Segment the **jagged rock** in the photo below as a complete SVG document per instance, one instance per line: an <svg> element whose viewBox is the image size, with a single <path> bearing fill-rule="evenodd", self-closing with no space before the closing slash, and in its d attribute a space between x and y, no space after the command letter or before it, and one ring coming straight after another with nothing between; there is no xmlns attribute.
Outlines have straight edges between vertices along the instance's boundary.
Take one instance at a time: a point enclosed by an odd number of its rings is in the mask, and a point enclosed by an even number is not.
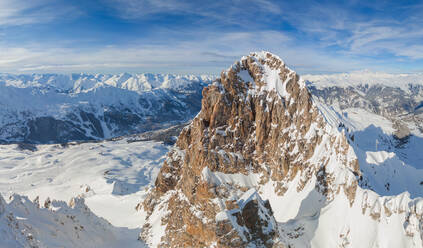
<svg viewBox="0 0 423 248"><path fill-rule="evenodd" d="M203 90L202 109L191 124L183 129L173 149L162 166L154 186L143 203L148 216L140 237L153 247L247 247L253 245L261 247L276 247L291 246L292 240L305 239L303 226L285 231L277 226L271 203L283 198L288 191L302 192L306 187L311 199L300 199L312 205L303 208L314 208L318 211L338 198L345 199L345 209L357 207L358 178L361 174L357 158L344 133L329 125L314 102L303 80L276 56L266 52L260 52L244 57L224 72L216 82ZM377 209L372 207L371 218L379 218ZM345 245L349 240L345 233L340 242ZM260 191L265 191L268 202L262 200ZM285 206L277 206L279 215Z"/></svg>
<svg viewBox="0 0 423 248"><path fill-rule="evenodd" d="M233 195L240 195L248 189L237 188L224 184L218 185L205 175L217 172L228 174L241 173L245 175L252 173L261 173L261 185L270 180L280 182L274 191L283 196L286 189L280 181L291 181L299 174L305 175L305 180L318 171L319 166L310 166L308 161L313 155L316 147L322 142L324 122L317 109L312 102L311 95L297 74L288 68L278 57L268 53L258 53L243 58L228 70L223 72L218 82L204 89L201 111L189 126L183 129L176 144L176 148L170 153L161 170L155 184L155 188L144 202L144 207L150 215L154 215L158 204L165 197L170 198L173 204L168 203L167 207L171 214L162 221L167 224L166 234L159 243L165 246L195 245L204 244L208 246L216 243L220 246L246 246L251 243L267 246L278 242L277 229L265 234L261 228L274 221L270 205L261 200L251 201L241 209L236 218L239 222L215 222L215 216L224 209L212 199L226 199ZM343 161L349 161L346 138L338 140L333 136L333 142L338 142L339 149L338 154L345 157ZM254 218L259 210L267 213L269 219L264 220ZM245 226L246 233L233 231L235 224ZM197 209L202 218L187 209ZM329 186L321 194L331 195ZM190 238L188 243L181 233L186 233ZM189 232L192 225L197 227L195 232ZM227 208L234 209L233 204L228 204ZM211 236L203 235L209 232L216 234ZM355 194L352 186L350 194ZM148 227L143 232L149 232ZM323 177L323 181L330 177Z"/></svg>
<svg viewBox="0 0 423 248"><path fill-rule="evenodd" d="M48 196L44 203L44 208L48 208L47 209L50 207L51 203L51 201L49 197Z"/></svg>

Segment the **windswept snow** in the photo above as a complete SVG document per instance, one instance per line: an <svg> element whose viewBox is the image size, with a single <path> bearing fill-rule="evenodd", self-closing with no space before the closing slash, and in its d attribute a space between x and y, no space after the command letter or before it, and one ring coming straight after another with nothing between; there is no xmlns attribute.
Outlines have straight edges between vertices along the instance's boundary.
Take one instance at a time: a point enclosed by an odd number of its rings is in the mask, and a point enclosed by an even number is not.
<svg viewBox="0 0 423 248"><path fill-rule="evenodd" d="M43 205L39 206L38 203L32 202L26 197L14 194L10 198L8 204L0 194L0 247L23 247L27 248L38 247L76 247L81 248L116 247L144 247L144 244L136 239L138 229L119 228L112 225L106 220L95 215L90 210L85 204L83 198L74 198L70 201L69 205L64 202L52 200L48 205Z"/></svg>
<svg viewBox="0 0 423 248"><path fill-rule="evenodd" d="M125 139L116 141L107 141L95 143L70 144L66 146L58 145L38 145L36 151L23 150L17 145L0 145L0 193L7 199L15 193L27 196L33 201L37 196L42 205L47 198L68 202L73 197L82 197L89 208L94 214L107 220L116 228L121 227L131 229L132 237L125 237L139 244L137 240L139 231L144 222L145 212L137 212L135 208L143 199L146 193L145 189L152 185L169 148L161 143L149 141L128 143ZM23 216L35 226L37 220L35 215Z"/></svg>

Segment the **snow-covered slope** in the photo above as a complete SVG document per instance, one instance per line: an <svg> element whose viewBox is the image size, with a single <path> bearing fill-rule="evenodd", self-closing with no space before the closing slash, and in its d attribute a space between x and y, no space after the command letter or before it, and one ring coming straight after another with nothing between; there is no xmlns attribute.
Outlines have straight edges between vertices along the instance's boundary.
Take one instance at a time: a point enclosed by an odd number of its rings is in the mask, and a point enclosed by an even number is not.
<svg viewBox="0 0 423 248"><path fill-rule="evenodd" d="M60 145L37 145L35 150L22 149L21 145L0 145L0 192L6 198L16 193L28 196L32 200L39 196L40 203L49 198L68 202L72 197L83 196L86 200L87 205L98 215L105 217L114 224L120 226L134 227L139 226L138 222L142 221L142 217L136 216L134 208L144 193L144 188L152 184L157 174L165 155L168 150L168 146L152 141L129 142L127 138L120 140L91 143ZM116 217L108 217L107 213L117 213ZM118 207L122 211L114 211L113 206Z"/></svg>
<svg viewBox="0 0 423 248"><path fill-rule="evenodd" d="M77 140L95 140L152 130L187 121L191 119L200 110L201 93L202 89L213 80L213 76L187 76L144 74L97 75L83 74L64 75L48 74L18 75L0 74L0 142L59 143Z"/></svg>
<svg viewBox="0 0 423 248"><path fill-rule="evenodd" d="M402 139L398 139L395 135L394 123L389 119L361 108L351 108L336 111L335 108L319 105L327 118L332 125L343 131L349 137L351 145L354 149L358 159L362 173L362 177L360 183L363 187L372 189L382 195L395 195L407 191L414 197L423 196L423 156L420 151L423 149L423 141L420 136L410 135ZM320 100L315 99L316 103Z"/></svg>
<svg viewBox="0 0 423 248"><path fill-rule="evenodd" d="M384 117L394 124L393 127L396 131L396 134L400 139L410 134L423 137L423 74L391 74L363 71L345 74L319 75L307 75L303 77L307 82L308 87L313 95L323 102L337 110L343 110L351 108L359 108Z"/></svg>
<svg viewBox="0 0 423 248"><path fill-rule="evenodd" d="M17 247L31 248L38 247L76 247L81 248L90 247L94 248L101 247L143 247L142 243L134 239L136 230L131 230L127 228L119 228L112 225L104 219L94 215L85 204L83 198L75 197L69 203L58 201L47 201L40 206L37 202L32 202L27 197L14 194L10 199L8 204L0 194L0 247L8 248Z"/></svg>
<svg viewBox="0 0 423 248"><path fill-rule="evenodd" d="M152 185L169 147L159 142L149 141L135 141L132 139L125 138L119 140L90 143L59 145L0 145L0 193L8 203L0 200L0 247L143 247L143 243L137 240L146 213L136 211L136 206L146 193L145 188ZM44 207L46 201L52 203L46 208ZM66 205L74 199L70 206Z"/></svg>
<svg viewBox="0 0 423 248"><path fill-rule="evenodd" d="M360 183L363 187L372 189L383 195L394 195L407 191L414 197L423 196L423 156L421 152L423 148L423 116L420 109L423 99L423 74L390 74L364 72L345 74L306 76L308 80L307 84L316 102L321 103L321 108L329 122L345 131L351 139L351 143L358 157L363 176Z"/></svg>

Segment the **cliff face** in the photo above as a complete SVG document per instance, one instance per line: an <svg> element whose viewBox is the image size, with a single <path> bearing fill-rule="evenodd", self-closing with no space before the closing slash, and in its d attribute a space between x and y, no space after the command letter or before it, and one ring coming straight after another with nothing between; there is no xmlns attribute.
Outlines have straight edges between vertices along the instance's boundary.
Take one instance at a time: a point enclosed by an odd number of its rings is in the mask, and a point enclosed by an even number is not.
<svg viewBox="0 0 423 248"><path fill-rule="evenodd" d="M305 225L287 226L281 222L300 217L304 207L318 212L333 201L340 194L346 208L352 208L356 201L357 183L360 173L356 157L344 134L329 125L314 103L303 81L276 56L266 52L259 52L243 58L221 74L221 78L203 90L202 109L190 125L183 129L174 148L169 154L157 178L155 185L143 203L144 208L148 213L147 220L140 237L153 246L176 247L186 246L191 247L216 246L221 247L245 247L253 244L258 246L279 247L295 244L294 239L310 242Z"/></svg>

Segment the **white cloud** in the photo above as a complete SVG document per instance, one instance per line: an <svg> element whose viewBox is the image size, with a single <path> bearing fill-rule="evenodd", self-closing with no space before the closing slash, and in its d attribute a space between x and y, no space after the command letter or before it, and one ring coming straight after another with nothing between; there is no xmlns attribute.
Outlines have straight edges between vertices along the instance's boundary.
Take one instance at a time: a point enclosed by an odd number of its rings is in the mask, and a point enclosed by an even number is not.
<svg viewBox="0 0 423 248"><path fill-rule="evenodd" d="M63 73L74 72L96 72L115 73L125 71L129 72L196 73L219 73L241 57L253 51L266 50L278 54L294 69L300 72L335 72L362 69L363 61L350 61L316 51L313 47L307 47L296 45L294 41L283 33L269 30L259 32L203 33L193 32L199 36L194 40L148 45L142 42L129 47L111 46L106 46L84 52L78 49L44 47L41 45L23 48L0 47L0 50L8 52L0 54L0 71L20 73L37 72L59 72Z"/></svg>
<svg viewBox="0 0 423 248"><path fill-rule="evenodd" d="M7 72L77 72L82 71L101 72L144 71L159 72L196 73L219 72L241 56L257 50L269 50L279 55L296 70L309 73L322 72L337 72L364 69L383 69L384 62L376 57L389 53L399 57L397 61L403 63L423 58L423 34L421 22L415 13L400 21L378 17L367 19L339 6L329 6L316 3L302 6L301 11L291 6L280 5L276 2L264 0L201 1L203 2L168 0L101 0L115 11L116 16L134 21L140 18L152 18L151 23L163 13L201 16L193 19L197 22L187 27L167 29L161 28L129 44L117 44L110 46L95 44L89 50L74 44L87 37L81 37L69 43L64 40L51 41L47 44L30 44L23 42L18 45L0 44L0 71ZM58 18L66 18L82 12L61 0L59 4L52 0L0 0L0 25L18 25L52 21ZM289 22L296 30L289 32L271 30L269 23L278 23L279 21ZM56 44L67 44L62 47Z"/></svg>
<svg viewBox="0 0 423 248"><path fill-rule="evenodd" d="M66 1L42 0L0 0L0 26L17 26L21 25L39 23L43 23L50 22L58 18L73 18L81 14L81 11L76 8L76 7L66 3Z"/></svg>
<svg viewBox="0 0 423 248"><path fill-rule="evenodd" d="M355 54L361 54L376 55L386 53L390 53L396 56L403 56L408 57L411 59L423 59L423 54L422 49L423 45L420 44L423 39L423 31L420 27L412 25L393 24L389 25L377 23L364 23L362 24L358 24L356 28L351 31L352 33L351 37L346 41L348 52Z"/></svg>
<svg viewBox="0 0 423 248"><path fill-rule="evenodd" d="M400 4L392 6L392 3L362 3L336 4L338 3L325 4L317 2L310 2L310 4L304 5L302 11L296 12L287 12L283 15L284 19L290 23L306 36L314 38L322 49L332 50L334 45L339 50L339 55L372 56L376 57L393 55L398 57L403 56L413 59L423 59L423 54L420 48L423 37L423 23L421 17L423 5L404 6ZM372 14L360 12L358 9L362 8L372 9ZM389 8L398 8L388 13ZM414 47L412 52L410 47Z"/></svg>
<svg viewBox="0 0 423 248"><path fill-rule="evenodd" d="M256 21L257 15L260 14L262 18L266 18L269 14L281 14L282 11L279 5L267 0L230 0L226 1L206 0L200 1L178 0L103 0L104 3L115 10L115 15L124 19L134 19L151 18L158 14L185 15L192 15L207 18L204 20L196 20L197 24L203 24L207 23L211 20L226 24L235 24L241 26L248 26L254 24L258 24Z"/></svg>
<svg viewBox="0 0 423 248"><path fill-rule="evenodd" d="M7 47L1 47L0 50L0 69L1 67L8 68L13 68L14 65L36 58L39 54L36 53L25 48Z"/></svg>

